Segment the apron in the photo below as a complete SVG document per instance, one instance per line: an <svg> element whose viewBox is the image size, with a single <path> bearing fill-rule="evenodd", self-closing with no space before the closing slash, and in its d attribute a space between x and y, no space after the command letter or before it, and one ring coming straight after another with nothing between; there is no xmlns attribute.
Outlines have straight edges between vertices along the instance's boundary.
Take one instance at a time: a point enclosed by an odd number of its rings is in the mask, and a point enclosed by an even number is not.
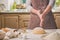
<svg viewBox="0 0 60 40"><path fill-rule="evenodd" d="M57 28L56 25L53 14L52 15L52 11L50 11L46 16L44 22L44 24L43 28L46 29L56 29ZM47 6L49 2L49 0L31 0L32 6L34 9L42 11L40 12L42 13L44 11ZM31 16L28 27L30 29L32 29L36 27L40 27L40 21L39 17L35 14L31 12L30 15Z"/></svg>

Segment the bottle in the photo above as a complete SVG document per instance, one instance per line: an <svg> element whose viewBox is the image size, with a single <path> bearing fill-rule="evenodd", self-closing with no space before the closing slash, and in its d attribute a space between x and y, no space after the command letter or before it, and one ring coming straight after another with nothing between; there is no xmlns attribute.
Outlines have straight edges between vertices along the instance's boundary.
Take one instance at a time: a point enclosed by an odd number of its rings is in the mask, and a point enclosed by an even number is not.
<svg viewBox="0 0 60 40"><path fill-rule="evenodd" d="M23 0L23 3L26 3L26 0Z"/></svg>
<svg viewBox="0 0 60 40"><path fill-rule="evenodd" d="M11 10L15 10L16 8L16 1L14 0L14 2L12 6L11 5Z"/></svg>

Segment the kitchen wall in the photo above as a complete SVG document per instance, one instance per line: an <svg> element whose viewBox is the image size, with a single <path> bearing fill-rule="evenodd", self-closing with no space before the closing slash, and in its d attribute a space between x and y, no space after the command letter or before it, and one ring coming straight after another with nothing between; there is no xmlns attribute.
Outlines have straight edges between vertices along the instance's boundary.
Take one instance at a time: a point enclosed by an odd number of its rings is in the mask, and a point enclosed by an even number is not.
<svg viewBox="0 0 60 40"><path fill-rule="evenodd" d="M0 4L4 4L6 8L6 10L10 10L10 9L14 2L14 0L6 0L8 1L4 0L0 0ZM60 0L56 0L56 4L53 9L53 11L59 11L60 10L60 6L55 6L59 4L60 4ZM23 0L25 2L26 1L27 3L26 2L27 6L27 7L28 12L31 7L30 5L29 7L29 2L31 1L27 0L28 1L25 0ZM16 0L15 0L17 4L18 4L22 3L22 0Z"/></svg>
<svg viewBox="0 0 60 40"><path fill-rule="evenodd" d="M18 4L23 2L21 0L0 0L0 4L4 4L7 10L10 10L11 6L13 5L14 1L16 1L17 5Z"/></svg>
<svg viewBox="0 0 60 40"><path fill-rule="evenodd" d="M53 11L60 12L59 9L60 11L60 0L56 0L55 4L53 8Z"/></svg>
<svg viewBox="0 0 60 40"><path fill-rule="evenodd" d="M6 9L7 9L8 4L8 0L7 1L5 0L0 0L0 4L4 4Z"/></svg>

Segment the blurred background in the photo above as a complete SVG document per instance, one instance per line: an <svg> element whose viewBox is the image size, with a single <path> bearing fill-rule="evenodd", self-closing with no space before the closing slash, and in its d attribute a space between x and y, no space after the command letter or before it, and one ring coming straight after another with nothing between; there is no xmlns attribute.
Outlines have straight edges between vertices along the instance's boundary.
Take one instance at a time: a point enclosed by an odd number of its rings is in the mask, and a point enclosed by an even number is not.
<svg viewBox="0 0 60 40"><path fill-rule="evenodd" d="M23 0L0 0L0 28L6 27L13 28L22 28L20 27L24 28L22 27L27 27L30 19L30 8L31 8L28 3L31 1ZM57 23L57 28L60 28L60 0L56 0L54 7L53 6L52 11L55 19L56 25Z"/></svg>
<svg viewBox="0 0 60 40"><path fill-rule="evenodd" d="M31 8L28 6L27 8L26 5L28 3L25 3L29 1L25 0L6 0L8 1L4 0L0 0L0 12L1 10L4 11L2 9L12 11L19 9L24 9ZM60 0L56 0L55 5L53 9L55 9L52 11L59 11L60 9ZM3 8L1 8L1 7L2 7Z"/></svg>

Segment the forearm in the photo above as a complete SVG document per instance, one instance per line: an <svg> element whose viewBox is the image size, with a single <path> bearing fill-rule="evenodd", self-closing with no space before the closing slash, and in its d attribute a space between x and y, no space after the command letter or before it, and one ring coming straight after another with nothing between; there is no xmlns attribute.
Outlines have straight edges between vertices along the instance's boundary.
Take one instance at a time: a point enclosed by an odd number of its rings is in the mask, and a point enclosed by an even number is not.
<svg viewBox="0 0 60 40"><path fill-rule="evenodd" d="M31 10L31 12L32 12L36 14L37 10L36 11L33 7Z"/></svg>
<svg viewBox="0 0 60 40"><path fill-rule="evenodd" d="M40 10L37 10L33 8L31 10L32 14L33 13L39 16L40 16Z"/></svg>
<svg viewBox="0 0 60 40"><path fill-rule="evenodd" d="M49 14L47 13L51 10L55 3L55 0L49 0L49 3L46 8L43 12L42 14L46 14L44 15Z"/></svg>
<svg viewBox="0 0 60 40"><path fill-rule="evenodd" d="M31 5L31 0L27 0L26 2L26 6L29 11L37 15L41 15L39 13L39 10L34 9Z"/></svg>
<svg viewBox="0 0 60 40"><path fill-rule="evenodd" d="M45 14L49 14L47 13L53 8L49 5L48 5L45 10L44 10L42 14L47 15Z"/></svg>

